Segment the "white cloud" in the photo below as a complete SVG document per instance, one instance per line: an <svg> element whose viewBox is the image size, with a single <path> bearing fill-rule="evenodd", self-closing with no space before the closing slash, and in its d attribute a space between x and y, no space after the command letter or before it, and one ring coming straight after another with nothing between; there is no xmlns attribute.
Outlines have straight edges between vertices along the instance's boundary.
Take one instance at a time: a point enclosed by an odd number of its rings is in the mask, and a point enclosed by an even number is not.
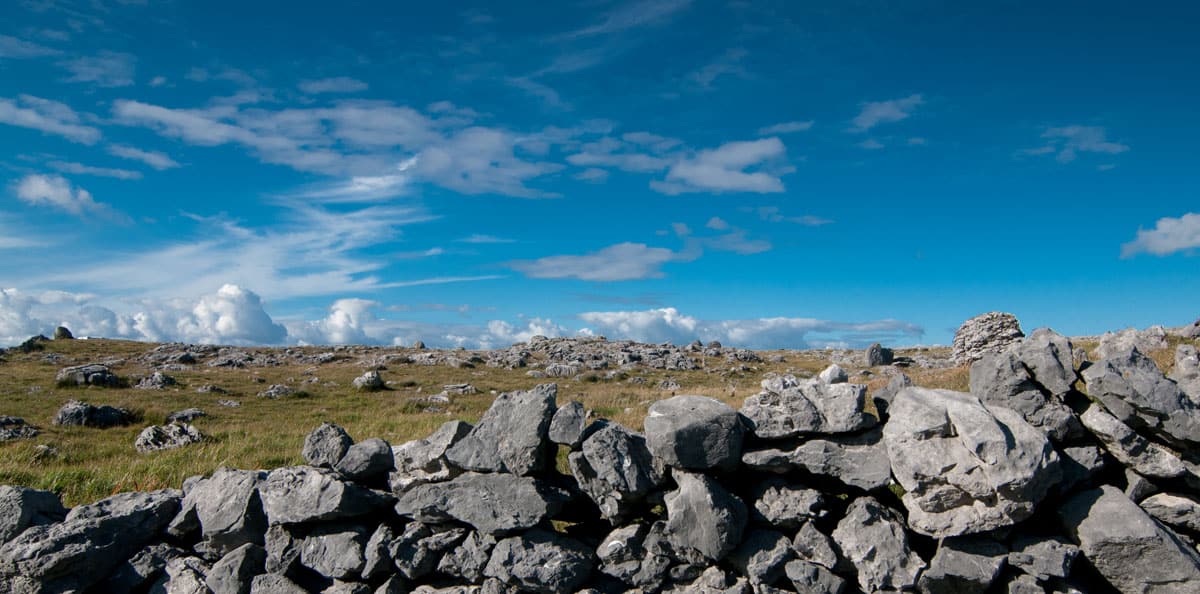
<svg viewBox="0 0 1200 594"><path fill-rule="evenodd" d="M761 349L792 348L812 348L828 346L864 346L877 341L892 344L916 341L924 332L919 326L895 320L885 320L861 323L850 323L804 318L781 317L739 320L703 320L683 314L673 307L639 311L586 312L577 316L592 332L612 338L630 339L653 343L668 341L679 345L698 339L705 341L717 340L727 345Z"/></svg>
<svg viewBox="0 0 1200 594"><path fill-rule="evenodd" d="M907 97L884 101L864 103L860 112L852 121L853 125L852 132L865 132L882 123L894 123L908 118L916 108L924 102L921 94L914 94Z"/></svg>
<svg viewBox="0 0 1200 594"><path fill-rule="evenodd" d="M71 183L61 176L51 175L31 174L20 180L15 187L15 193L18 199L35 206L48 206L82 217L93 214L121 222L129 222L127 217L117 212L107 204L96 202L88 191L79 187L73 187Z"/></svg>
<svg viewBox="0 0 1200 594"><path fill-rule="evenodd" d="M750 255L765 252L771 250L773 246L769 241L760 239L749 239L745 230L735 228L727 234L698 238L694 239L700 246L717 251L733 252L742 255Z"/></svg>
<svg viewBox="0 0 1200 594"><path fill-rule="evenodd" d="M327 317L318 321L290 325L289 330L292 339L311 344L377 344L379 340L368 337L365 326L372 324L377 319L374 310L381 305L376 301L354 298L338 299L334 302Z"/></svg>
<svg viewBox="0 0 1200 594"><path fill-rule="evenodd" d="M641 143L630 141L624 142L615 138L606 136L596 141L580 145L580 152L568 156L566 160L573 165L584 167L611 167L630 172L654 172L663 170L671 164L672 159L659 154L641 152ZM656 137L660 139L649 144L656 150L669 150L678 143L662 137ZM646 142L650 139L639 136L634 137Z"/></svg>
<svg viewBox="0 0 1200 594"><path fill-rule="evenodd" d="M180 167L180 164L164 153L155 151L148 151L129 146L121 145L110 145L107 149L110 154L125 159L139 161L159 171L174 168Z"/></svg>
<svg viewBox="0 0 1200 594"><path fill-rule="evenodd" d="M61 53L61 51L7 35L0 35L0 59L16 59L33 58L57 55Z"/></svg>
<svg viewBox="0 0 1200 594"><path fill-rule="evenodd" d="M885 145L875 139L871 138L858 143L858 147L869 150L877 150L885 148Z"/></svg>
<svg viewBox="0 0 1200 594"><path fill-rule="evenodd" d="M1070 126L1049 128L1040 136L1048 142L1044 146L1023 150L1023 154L1036 155L1055 154L1056 160L1061 163L1068 163L1074 161L1080 153L1119 154L1128 151L1130 146L1108 140L1105 128L1096 126L1088 126L1072 125Z"/></svg>
<svg viewBox="0 0 1200 594"><path fill-rule="evenodd" d="M59 64L71 74L65 81L72 82L89 83L102 87L119 87L132 85L134 81L135 65L136 59L132 54L108 51L103 51L94 56L85 56L64 61Z"/></svg>
<svg viewBox="0 0 1200 594"><path fill-rule="evenodd" d="M810 130L815 122L809 119L808 121L793 121L785 122L761 128L757 131L757 135L762 136L769 136L801 132Z"/></svg>
<svg viewBox="0 0 1200 594"><path fill-rule="evenodd" d="M344 77L336 77L312 80L305 80L300 82L297 86L303 92L309 94L334 93L355 93L367 90L369 87L367 83L353 78Z"/></svg>
<svg viewBox="0 0 1200 594"><path fill-rule="evenodd" d="M761 220L773 223L788 222L808 226L819 226L833 223L832 220L813 215L791 216L785 216L777 206L763 206L755 208L745 207L743 211L752 211L756 212Z"/></svg>
<svg viewBox="0 0 1200 594"><path fill-rule="evenodd" d="M564 34L558 37L572 39L621 33L632 29L656 25L666 22L691 4L691 0L640 0L623 4L607 14L602 22Z"/></svg>
<svg viewBox="0 0 1200 594"><path fill-rule="evenodd" d="M143 174L137 171L112 168L95 167L73 162L55 161L51 161L46 164L55 170L66 173L104 177L108 177L118 179L130 180L141 179Z"/></svg>
<svg viewBox="0 0 1200 594"><path fill-rule="evenodd" d="M484 234L473 234L455 241L473 244L495 244L514 243L515 240Z"/></svg>
<svg viewBox="0 0 1200 594"><path fill-rule="evenodd" d="M93 127L82 125L78 114L65 104L28 95L20 95L16 101L0 98L0 123L38 130L46 133L62 136L72 141L90 145L95 143L101 136L101 132Z"/></svg>
<svg viewBox="0 0 1200 594"><path fill-rule="evenodd" d="M582 255L564 255L543 257L535 260L515 261L508 263L509 267L531 278L562 279L568 278L589 281L620 281L663 277L661 266L676 259L677 255L671 249L651 247L644 244L627 242L609 246L598 251Z"/></svg>
<svg viewBox="0 0 1200 594"><path fill-rule="evenodd" d="M1154 228L1149 230L1139 229L1135 239L1122 246L1122 257L1129 257L1142 253L1164 256L1182 251L1200 248L1200 214L1189 212L1178 218L1165 217L1158 220Z"/></svg>
<svg viewBox="0 0 1200 594"><path fill-rule="evenodd" d="M670 167L664 180L651 182L651 187L657 191L671 195L690 192L739 192L772 193L785 191L780 175L792 172L792 168L783 164L787 149L779 138L771 137L754 141L729 142L714 149L700 151L696 155L677 162Z"/></svg>
<svg viewBox="0 0 1200 594"><path fill-rule="evenodd" d="M718 217L714 216L707 222L705 226L710 229L721 231L727 230L731 227L728 222Z"/></svg>

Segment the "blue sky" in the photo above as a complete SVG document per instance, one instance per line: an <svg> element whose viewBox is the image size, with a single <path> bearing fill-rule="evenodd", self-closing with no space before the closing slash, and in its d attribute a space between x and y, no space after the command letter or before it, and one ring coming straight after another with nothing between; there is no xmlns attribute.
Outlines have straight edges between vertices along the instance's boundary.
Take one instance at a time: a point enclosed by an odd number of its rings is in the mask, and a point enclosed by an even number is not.
<svg viewBox="0 0 1200 594"><path fill-rule="evenodd" d="M960 321L986 310L1012 311L1028 330L1045 324L1070 334L1195 320L1200 219L1197 197L1200 84L1200 6L1185 2L825 2L724 2L689 0L473 3L32 1L5 2L0 13L0 343L13 343L63 323L83 335L227 343L354 343L496 346L538 335L589 333L651 341L705 339L752 347L948 343Z"/></svg>

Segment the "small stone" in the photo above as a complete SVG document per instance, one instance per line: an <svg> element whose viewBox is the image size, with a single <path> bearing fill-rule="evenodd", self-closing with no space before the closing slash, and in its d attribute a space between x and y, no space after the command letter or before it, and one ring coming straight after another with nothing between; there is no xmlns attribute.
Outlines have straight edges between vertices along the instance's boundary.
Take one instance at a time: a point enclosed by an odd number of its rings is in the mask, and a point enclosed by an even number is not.
<svg viewBox="0 0 1200 594"><path fill-rule="evenodd" d="M203 441L204 437L195 427L189 424L173 423L161 426L156 425L145 428L137 437L134 444L135 449L140 453L146 453L177 448Z"/></svg>
<svg viewBox="0 0 1200 594"><path fill-rule="evenodd" d="M937 551L928 568L921 576L919 583L920 590L927 594L983 594L997 578L1007 559L1007 549L1001 544L985 537L968 536L942 539Z"/></svg>
<svg viewBox="0 0 1200 594"><path fill-rule="evenodd" d="M849 376L845 370L836 364L832 364L818 374L819 379L826 384L836 384L848 382Z"/></svg>
<svg viewBox="0 0 1200 594"><path fill-rule="evenodd" d="M190 408L170 413L166 418L166 423L189 423L199 418L207 416L205 412L198 408Z"/></svg>
<svg viewBox="0 0 1200 594"><path fill-rule="evenodd" d="M573 401L557 409L553 417L549 429L549 439L555 443L573 448L577 448L582 442L587 415L582 402Z"/></svg>
<svg viewBox="0 0 1200 594"><path fill-rule="evenodd" d="M306 437L302 451L302 455L309 464L314 466L332 468L342 459L353 444L353 440L345 430L337 425L325 422L315 429Z"/></svg>
<svg viewBox="0 0 1200 594"><path fill-rule="evenodd" d="M335 464L335 469L348 479L356 481L366 481L386 474L394 469L394 460L391 446L384 440L377 438L371 438L350 446L343 457Z"/></svg>
<svg viewBox="0 0 1200 594"><path fill-rule="evenodd" d="M762 584L769 585L780 579L784 574L786 564L793 559L795 554L787 537L777 530L751 530L740 545L729 555L728 560L731 565L750 580L751 584Z"/></svg>

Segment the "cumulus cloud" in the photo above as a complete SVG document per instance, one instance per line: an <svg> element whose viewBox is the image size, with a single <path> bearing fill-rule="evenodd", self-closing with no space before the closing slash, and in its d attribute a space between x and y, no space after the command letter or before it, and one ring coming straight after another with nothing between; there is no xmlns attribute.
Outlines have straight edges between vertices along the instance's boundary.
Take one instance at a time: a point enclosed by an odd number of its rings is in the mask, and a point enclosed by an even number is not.
<svg viewBox="0 0 1200 594"><path fill-rule="evenodd" d="M124 145L110 145L107 149L110 154L125 159L139 161L157 170L163 170L180 167L180 164L164 153L155 151L148 151Z"/></svg>
<svg viewBox="0 0 1200 594"><path fill-rule="evenodd" d="M329 315L322 320L291 325L289 329L292 339L309 344L378 344L380 340L367 336L366 327L376 321L375 309L381 305L376 301L354 298L338 299L331 305Z"/></svg>
<svg viewBox="0 0 1200 594"><path fill-rule="evenodd" d="M1200 247L1200 213L1187 213L1177 218L1166 217L1159 219L1153 229L1139 229L1135 239L1122 246L1121 257L1129 257L1142 253L1164 256Z"/></svg>
<svg viewBox="0 0 1200 594"><path fill-rule="evenodd" d="M120 87L133 85L136 59L132 54L108 51L103 51L94 56L84 56L64 61L58 64L71 74L65 81L72 82L88 83L103 87Z"/></svg>
<svg viewBox="0 0 1200 594"><path fill-rule="evenodd" d="M101 132L96 128L81 124L79 115L66 104L29 95L21 95L15 100L0 98L0 123L37 130L50 134L61 136L75 142L90 145L101 139Z"/></svg>
<svg viewBox="0 0 1200 594"><path fill-rule="evenodd" d="M1024 150L1023 153L1029 155L1045 155L1054 154L1057 161L1061 163L1069 163L1075 160L1080 153L1119 154L1128 151L1130 146L1108 140L1105 128L1097 126L1088 126L1072 125L1070 126L1049 128L1040 136L1048 143L1042 146Z"/></svg>
<svg viewBox="0 0 1200 594"><path fill-rule="evenodd" d="M661 266L677 259L677 254L670 249L653 247L640 243L627 242L609 246L598 251L581 255L562 255L545 257L534 260L521 260L508 263L509 267L531 278L558 279L575 279L587 281L620 281L663 277Z"/></svg>
<svg viewBox="0 0 1200 594"><path fill-rule="evenodd" d="M111 206L96 201L88 191L79 187L75 187L63 177L55 175L30 174L16 184L15 193L17 198L31 205L52 207L80 217L91 215L98 215L120 222L129 222L128 217L115 211Z"/></svg>
<svg viewBox="0 0 1200 594"><path fill-rule="evenodd" d="M923 104L923 97L919 94L914 94L907 97L892 100L864 103L859 114L852 121L851 132L865 132L880 124L898 122L910 117L917 107Z"/></svg>
<svg viewBox="0 0 1200 594"><path fill-rule="evenodd" d="M364 91L368 89L368 84L360 80L344 76L342 77L336 77L312 80L305 80L300 82L297 86L303 92L309 94L336 93L354 93Z"/></svg>
<svg viewBox="0 0 1200 594"><path fill-rule="evenodd" d="M638 311L585 312L577 316L592 332L612 338L624 338L653 343L668 341L679 345L698 339L705 341L718 340L725 344L758 349L844 347L862 347L876 341L895 344L916 342L923 334L923 329L916 325L895 320L884 320L858 323L783 317L737 320L703 320L682 313L671 307Z"/></svg>
<svg viewBox="0 0 1200 594"><path fill-rule="evenodd" d="M780 176L794 170L783 163L787 148L777 136L758 140L730 142L713 149L703 150L688 158L683 159L671 165L664 180L651 182L651 187L657 191L671 195L693 192L734 192L775 193L784 191L784 186Z"/></svg>
<svg viewBox="0 0 1200 594"><path fill-rule="evenodd" d="M808 121L793 121L785 122L761 128L756 132L760 136L769 136L794 133L806 131L810 130L815 122L809 119Z"/></svg>

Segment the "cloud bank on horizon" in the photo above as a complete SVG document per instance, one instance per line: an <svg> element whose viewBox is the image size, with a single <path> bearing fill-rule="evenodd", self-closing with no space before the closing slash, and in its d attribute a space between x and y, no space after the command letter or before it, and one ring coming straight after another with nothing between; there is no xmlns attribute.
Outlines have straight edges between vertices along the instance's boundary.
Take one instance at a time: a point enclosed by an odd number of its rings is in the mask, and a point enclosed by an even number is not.
<svg viewBox="0 0 1200 594"><path fill-rule="evenodd" d="M0 7L0 344L12 344L64 322L82 335L235 344L353 343L493 347L533 336L591 334L656 342L700 339L758 348L949 342L957 323L984 310L1011 310L1028 326L1051 325L1068 334L1094 334L1109 328L1192 321L1200 231L1193 141L1200 129L1193 103L1200 43L1187 25L1200 17L1200 7L1091 3L1086 11L1049 13L1034 4L1004 12L927 2L819 8L780 2L713 4L671 0L409 6L301 7L285 15L261 5L47 0Z"/></svg>

